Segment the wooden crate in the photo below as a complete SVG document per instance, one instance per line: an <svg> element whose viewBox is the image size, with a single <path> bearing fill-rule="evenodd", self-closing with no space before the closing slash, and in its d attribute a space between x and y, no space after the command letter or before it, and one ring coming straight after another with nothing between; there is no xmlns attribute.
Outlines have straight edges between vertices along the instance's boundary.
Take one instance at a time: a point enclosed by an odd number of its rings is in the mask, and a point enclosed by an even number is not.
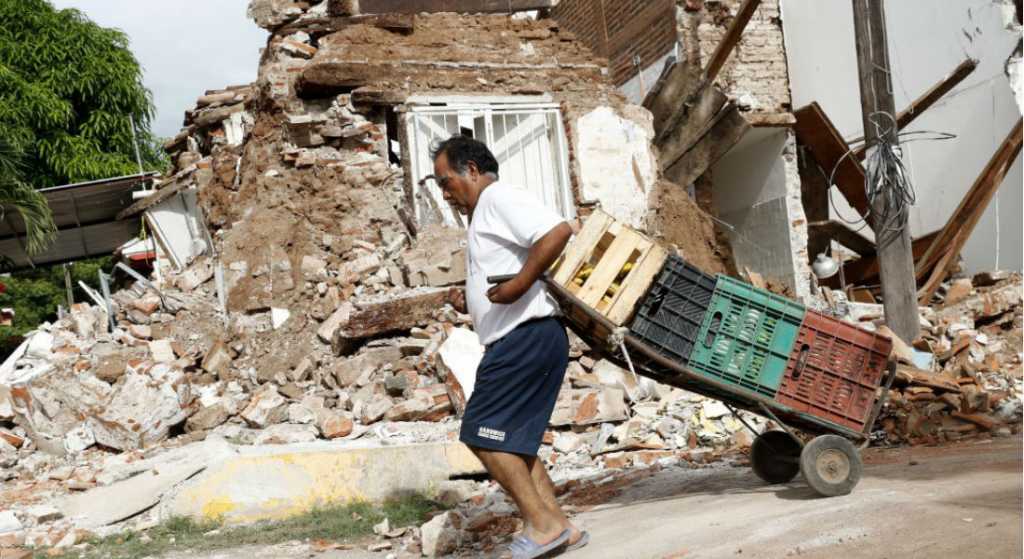
<svg viewBox="0 0 1024 559"><path fill-rule="evenodd" d="M596 210L585 222L581 230L569 244L561 257L549 273L551 278L618 326L624 325L632 316L636 306L662 268L668 254L665 249L647 237L620 223L604 212ZM590 272L582 283L575 279L587 268ZM631 268L623 277L621 273L626 264L632 264Z"/></svg>

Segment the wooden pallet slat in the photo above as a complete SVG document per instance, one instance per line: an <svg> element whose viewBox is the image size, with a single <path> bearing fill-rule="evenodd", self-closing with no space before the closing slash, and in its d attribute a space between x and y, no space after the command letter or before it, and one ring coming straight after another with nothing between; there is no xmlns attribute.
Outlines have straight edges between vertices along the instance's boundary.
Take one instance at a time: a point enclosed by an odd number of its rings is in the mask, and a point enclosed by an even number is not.
<svg viewBox="0 0 1024 559"><path fill-rule="evenodd" d="M627 230L623 230L618 232L611 244L602 256L594 270L581 288L578 297L589 306L596 308L609 287L625 265L636 248L640 239L636 234Z"/></svg>
<svg viewBox="0 0 1024 559"><path fill-rule="evenodd" d="M654 245L637 264L624 281L624 285L619 291L616 298L607 314L608 319L617 324L623 324L629 319L638 303L661 270L668 255L667 251L659 245Z"/></svg>
<svg viewBox="0 0 1024 559"><path fill-rule="evenodd" d="M668 251L644 235L616 221L606 213L598 210L588 217L581 230L568 245L562 257L552 269L550 278L575 296L617 325L622 325L630 319L637 304L660 271L668 255ZM610 298L606 299L609 290L619 277L626 263L632 263L632 269L622 277ZM585 266L591 266L592 270L582 285L575 283L575 278Z"/></svg>
<svg viewBox="0 0 1024 559"><path fill-rule="evenodd" d="M596 211L586 220L582 228L566 249L553 277L554 281L567 287L596 245L598 244L605 233L614 221L609 215L603 212Z"/></svg>

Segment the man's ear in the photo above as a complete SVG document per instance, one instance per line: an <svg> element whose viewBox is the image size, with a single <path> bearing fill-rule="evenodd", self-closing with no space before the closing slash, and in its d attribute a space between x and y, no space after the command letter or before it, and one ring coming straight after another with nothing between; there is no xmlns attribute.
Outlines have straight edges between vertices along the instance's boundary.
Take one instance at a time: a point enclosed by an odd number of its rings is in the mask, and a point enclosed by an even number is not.
<svg viewBox="0 0 1024 559"><path fill-rule="evenodd" d="M475 162L469 161L467 164L467 169L469 173L470 178L474 181L480 176L479 168Z"/></svg>

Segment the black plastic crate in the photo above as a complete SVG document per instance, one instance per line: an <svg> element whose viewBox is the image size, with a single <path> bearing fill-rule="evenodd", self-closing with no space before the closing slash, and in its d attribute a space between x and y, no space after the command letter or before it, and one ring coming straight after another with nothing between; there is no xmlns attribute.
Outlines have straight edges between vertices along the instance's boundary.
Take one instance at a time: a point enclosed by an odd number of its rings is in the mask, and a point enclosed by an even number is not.
<svg viewBox="0 0 1024 559"><path fill-rule="evenodd" d="M664 355L685 366L699 334L705 314L710 305L717 281L716 277L705 273L676 255L670 255L648 292L641 301L630 328L632 334Z"/></svg>

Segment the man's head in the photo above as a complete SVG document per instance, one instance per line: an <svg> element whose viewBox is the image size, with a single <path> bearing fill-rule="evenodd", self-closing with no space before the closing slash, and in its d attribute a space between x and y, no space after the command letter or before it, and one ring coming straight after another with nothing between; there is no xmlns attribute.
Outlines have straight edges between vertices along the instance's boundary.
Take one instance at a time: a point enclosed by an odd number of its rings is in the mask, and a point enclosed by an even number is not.
<svg viewBox="0 0 1024 559"><path fill-rule="evenodd" d="M469 215L475 207L481 191L488 185L497 180L499 167L497 161L485 144L472 138L460 135L456 135L437 144L430 152L434 165L434 176L447 202L462 214Z"/></svg>

